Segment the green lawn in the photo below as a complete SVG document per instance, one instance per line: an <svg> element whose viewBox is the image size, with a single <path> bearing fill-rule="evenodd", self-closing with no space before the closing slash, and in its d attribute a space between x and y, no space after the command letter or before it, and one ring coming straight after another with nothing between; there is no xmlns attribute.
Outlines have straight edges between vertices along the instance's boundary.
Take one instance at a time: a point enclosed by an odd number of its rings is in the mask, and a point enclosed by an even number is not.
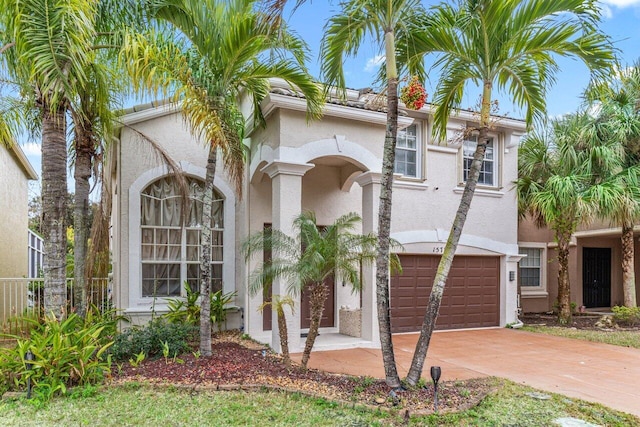
<svg viewBox="0 0 640 427"><path fill-rule="evenodd" d="M192 392L174 388L158 388L136 383L129 385L79 390L70 397L58 398L43 406L22 400L0 402L0 425L13 426L31 426L35 425L58 426L79 425L112 426L235 426L350 426L403 425L402 413L390 414L386 412L341 405L322 399L305 397L301 395L267 391ZM525 395L533 389L512 383L496 380L498 391L484 400L479 406L457 414L411 418L410 425L457 426L461 425L492 426L498 425L541 426L552 425L552 420L561 417L571 416L600 425L615 426L640 425L640 419L593 404L555 395L549 400L538 400Z"/></svg>
<svg viewBox="0 0 640 427"><path fill-rule="evenodd" d="M640 331L628 331L620 330L606 331L594 330L578 329L563 327L558 327L529 325L525 325L522 329L527 331L583 340L635 348L640 348Z"/></svg>

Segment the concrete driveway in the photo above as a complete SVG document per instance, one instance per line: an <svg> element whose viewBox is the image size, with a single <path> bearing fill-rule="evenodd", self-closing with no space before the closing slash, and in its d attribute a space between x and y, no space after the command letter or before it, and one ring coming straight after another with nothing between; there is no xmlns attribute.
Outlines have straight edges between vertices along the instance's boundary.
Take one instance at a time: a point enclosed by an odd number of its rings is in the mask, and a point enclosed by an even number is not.
<svg viewBox="0 0 640 427"><path fill-rule="evenodd" d="M547 391L603 404L616 409L640 416L640 350L508 329L491 329L435 332L432 338L423 375L429 378L429 366L441 365L443 381L491 376L501 377ZM349 349L313 352L309 362L310 367L332 372L385 378L380 349ZM400 375L404 377L410 365L418 334L400 334L393 337L397 365ZM300 353L292 357L300 361Z"/></svg>

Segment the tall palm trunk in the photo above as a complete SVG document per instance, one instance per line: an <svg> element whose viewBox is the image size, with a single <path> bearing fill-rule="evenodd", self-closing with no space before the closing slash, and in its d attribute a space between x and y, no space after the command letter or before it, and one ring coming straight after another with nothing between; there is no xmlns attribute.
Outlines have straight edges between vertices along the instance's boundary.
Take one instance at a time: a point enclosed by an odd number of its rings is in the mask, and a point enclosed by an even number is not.
<svg viewBox="0 0 640 427"><path fill-rule="evenodd" d="M625 224L622 228L622 234L621 238L622 242L622 271L623 291L624 307L637 307L636 294L634 259L634 239L633 224Z"/></svg>
<svg viewBox="0 0 640 427"><path fill-rule="evenodd" d="M387 100L387 122L384 147L378 222L378 254L376 260L376 289L378 322L383 360L387 385L393 388L397 388L401 385L396 366L391 331L389 283L390 231L391 219L393 178L398 121L398 99L397 90L398 82L395 58L394 35L389 30L385 35L385 43L388 79Z"/></svg>
<svg viewBox="0 0 640 427"><path fill-rule="evenodd" d="M203 198L203 205L201 245L201 255L200 266L201 276L200 293L201 301L200 324L200 351L202 355L208 357L212 355L211 342L211 322L210 318L211 308L211 302L210 298L211 290L211 253L212 231L211 225L212 221L212 210L214 186L214 180L216 168L217 156L217 151L215 144L211 143L207 162L204 193Z"/></svg>
<svg viewBox="0 0 640 427"><path fill-rule="evenodd" d="M559 323L563 325L570 324L572 315L570 304L570 291L569 268L569 258L571 231L560 231L556 233L556 238L558 245L558 264L559 268L558 275L558 299L559 311L558 315Z"/></svg>
<svg viewBox="0 0 640 427"><path fill-rule="evenodd" d="M86 262L88 253L88 239L90 231L89 214L90 205L89 204L90 180L92 173L92 161L94 154L93 127L91 120L80 119L76 121L76 131L75 145L76 154L74 174L75 185L74 216L74 282L73 293L76 312L79 316L84 317L87 306L87 281L89 276Z"/></svg>
<svg viewBox="0 0 640 427"><path fill-rule="evenodd" d="M326 299L328 298L328 291L326 286L323 281L321 281L312 283L309 287L310 313L310 325L301 362L302 366L305 370L315 341L318 335L319 327Z"/></svg>
<svg viewBox="0 0 640 427"><path fill-rule="evenodd" d="M45 248L44 261L44 307L46 313L52 313L59 319L65 317L66 295L66 228L67 172L66 128L65 108L53 108L45 102L42 108L42 181L43 227Z"/></svg>
<svg viewBox="0 0 640 427"><path fill-rule="evenodd" d="M416 385L421 377L430 341L436 322L443 295L446 282L470 207L477 184L488 141L490 113L490 104L492 88L491 82L484 83L478 141L459 206L454 219L450 233L437 269L420 333L407 378L407 382L412 385Z"/></svg>

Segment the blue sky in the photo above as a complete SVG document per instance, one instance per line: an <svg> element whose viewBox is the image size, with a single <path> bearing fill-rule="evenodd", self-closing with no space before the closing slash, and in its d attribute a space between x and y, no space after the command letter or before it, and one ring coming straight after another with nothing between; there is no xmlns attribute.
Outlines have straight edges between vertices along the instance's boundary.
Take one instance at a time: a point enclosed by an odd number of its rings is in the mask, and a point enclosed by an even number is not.
<svg viewBox="0 0 640 427"><path fill-rule="evenodd" d="M604 0L599 2L603 13L601 29L610 35L620 53L622 65L632 65L640 56L640 0ZM548 114L554 116L575 111L580 103L580 95L589 82L589 72L583 64L575 60L560 58L559 63L561 70L557 77L557 81L548 94ZM338 1L326 1L313 0L304 4L292 15L286 15L291 26L311 47L313 58L310 65L313 74L317 76L319 68L318 53L324 22L337 11ZM371 65L381 58L381 51L372 43L364 43L357 58L349 59L345 64L347 85L352 88L371 87L374 80L376 67ZM500 113L515 117L523 116L509 102L505 97L499 97L501 109ZM462 107L474 109L480 92L471 89L465 96ZM429 95L433 94L437 79L437 74L426 83L426 88ZM423 4L428 7L440 3L440 0L423 0ZM431 65L434 59L427 57L427 65Z"/></svg>
<svg viewBox="0 0 640 427"><path fill-rule="evenodd" d="M610 35L620 53L620 59L623 66L630 65L640 58L640 0L603 0L599 2L603 12L601 29ZM583 64L575 60L560 58L559 63L561 70L554 85L549 92L547 97L548 115L555 116L575 111L580 106L580 95L589 82L589 72ZM317 77L319 68L318 53L324 22L337 11L338 0L312 0L307 2L292 15L284 15L290 25L310 46L312 59L309 65L312 73ZM346 79L348 87L357 88L372 86L376 68L375 64L380 57L380 50L372 43L364 43L357 57L345 62ZM36 170L40 175L40 148L38 143L28 142L21 146ZM497 95L500 102L500 114L518 118L522 116L504 96ZM474 108L477 103L479 92L470 89L465 95L462 107ZM435 76L426 83L427 93L432 95L436 82ZM426 6L437 4L439 0L422 0ZM431 59L427 57L427 65L431 64Z"/></svg>

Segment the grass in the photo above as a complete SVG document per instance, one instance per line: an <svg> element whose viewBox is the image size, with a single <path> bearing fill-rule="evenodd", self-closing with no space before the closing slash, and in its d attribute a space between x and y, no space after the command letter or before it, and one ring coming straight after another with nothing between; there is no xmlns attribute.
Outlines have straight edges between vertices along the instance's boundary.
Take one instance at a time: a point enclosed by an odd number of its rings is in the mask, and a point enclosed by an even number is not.
<svg viewBox="0 0 640 427"><path fill-rule="evenodd" d="M530 325L526 325L521 329L527 331L569 338L609 344L626 347L640 348L640 331L607 331L580 329L561 327L542 326Z"/></svg>
<svg viewBox="0 0 640 427"><path fill-rule="evenodd" d="M15 426L40 425L55 426L80 425L119 426L123 425L152 426L160 425L183 426L199 425L340 426L404 425L402 413L391 413L342 405L318 398L311 398L302 395L268 391L192 392L170 387L160 389L140 383L131 383L120 386L106 387L102 389L77 390L71 397L56 399L42 407L24 400L12 401L0 401L0 425ZM490 426L500 425L539 426L551 425L555 418L571 416L599 425L616 426L640 425L640 419L594 404L555 395L549 400L538 400L525 395L534 389L506 381L496 380L498 391L486 398L476 407L460 413L411 418L409 425L457 426L461 425Z"/></svg>

